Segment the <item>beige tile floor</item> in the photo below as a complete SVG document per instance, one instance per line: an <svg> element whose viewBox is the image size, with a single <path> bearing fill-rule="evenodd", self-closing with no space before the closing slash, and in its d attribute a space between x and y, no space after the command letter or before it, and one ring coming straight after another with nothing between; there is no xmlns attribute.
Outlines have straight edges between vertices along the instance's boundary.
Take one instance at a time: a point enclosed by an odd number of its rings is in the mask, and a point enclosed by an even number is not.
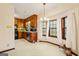
<svg viewBox="0 0 79 59"><path fill-rule="evenodd" d="M5 53L8 53L10 57L11 56L65 56L64 52L62 51L64 50L54 45L47 43L40 42L32 43L29 42L23 39L18 39L20 40L15 40L15 50L13 50Z"/></svg>

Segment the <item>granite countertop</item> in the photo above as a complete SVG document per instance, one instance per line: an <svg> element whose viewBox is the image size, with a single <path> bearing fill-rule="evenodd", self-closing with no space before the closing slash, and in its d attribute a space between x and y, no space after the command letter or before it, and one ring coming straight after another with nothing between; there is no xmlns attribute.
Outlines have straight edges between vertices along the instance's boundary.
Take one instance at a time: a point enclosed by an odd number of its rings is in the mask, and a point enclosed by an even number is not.
<svg viewBox="0 0 79 59"><path fill-rule="evenodd" d="M18 32L33 32L34 33L38 31L28 31L24 29L20 28L18 28Z"/></svg>
<svg viewBox="0 0 79 59"><path fill-rule="evenodd" d="M38 31L17 31L20 32L31 32L36 33Z"/></svg>
<svg viewBox="0 0 79 59"><path fill-rule="evenodd" d="M38 31L23 31L26 32L31 32L36 33Z"/></svg>

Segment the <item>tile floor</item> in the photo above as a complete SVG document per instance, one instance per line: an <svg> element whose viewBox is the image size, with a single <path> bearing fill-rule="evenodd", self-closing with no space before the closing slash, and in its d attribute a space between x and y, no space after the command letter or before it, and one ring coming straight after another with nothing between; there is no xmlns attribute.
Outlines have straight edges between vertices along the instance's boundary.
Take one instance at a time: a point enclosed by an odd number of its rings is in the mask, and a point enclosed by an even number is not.
<svg viewBox="0 0 79 59"><path fill-rule="evenodd" d="M31 43L24 39L17 39L19 40L15 40L15 50L10 51L6 52L7 54L8 52L9 56L65 56L64 52L62 51L64 50L54 45L47 43L40 42L32 43Z"/></svg>

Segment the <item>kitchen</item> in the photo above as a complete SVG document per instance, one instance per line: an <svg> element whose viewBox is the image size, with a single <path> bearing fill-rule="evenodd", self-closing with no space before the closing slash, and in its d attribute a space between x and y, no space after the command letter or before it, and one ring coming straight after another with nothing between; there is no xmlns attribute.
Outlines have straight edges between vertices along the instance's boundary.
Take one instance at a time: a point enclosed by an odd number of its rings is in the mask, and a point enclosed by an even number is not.
<svg viewBox="0 0 79 59"><path fill-rule="evenodd" d="M15 18L15 40L25 38L23 39L30 41L28 42L33 42L33 43L37 41L37 14L36 16L35 14L27 18L23 19L15 17L14 20Z"/></svg>

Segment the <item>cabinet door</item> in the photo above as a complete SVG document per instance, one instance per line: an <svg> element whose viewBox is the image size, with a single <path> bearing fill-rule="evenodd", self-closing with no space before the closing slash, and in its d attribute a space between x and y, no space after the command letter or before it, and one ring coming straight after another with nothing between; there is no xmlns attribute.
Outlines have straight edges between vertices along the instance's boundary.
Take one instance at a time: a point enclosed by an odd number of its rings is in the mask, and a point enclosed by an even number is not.
<svg viewBox="0 0 79 59"><path fill-rule="evenodd" d="M31 40L32 42L36 42L37 40L37 33L32 33L31 31Z"/></svg>
<svg viewBox="0 0 79 59"><path fill-rule="evenodd" d="M34 15L30 17L31 25L33 27L37 27L37 17L38 16Z"/></svg>
<svg viewBox="0 0 79 59"><path fill-rule="evenodd" d="M23 33L24 39L27 39L27 33L25 32Z"/></svg>
<svg viewBox="0 0 79 59"><path fill-rule="evenodd" d="M17 22L18 28L23 28L23 20L19 19L18 20Z"/></svg>

